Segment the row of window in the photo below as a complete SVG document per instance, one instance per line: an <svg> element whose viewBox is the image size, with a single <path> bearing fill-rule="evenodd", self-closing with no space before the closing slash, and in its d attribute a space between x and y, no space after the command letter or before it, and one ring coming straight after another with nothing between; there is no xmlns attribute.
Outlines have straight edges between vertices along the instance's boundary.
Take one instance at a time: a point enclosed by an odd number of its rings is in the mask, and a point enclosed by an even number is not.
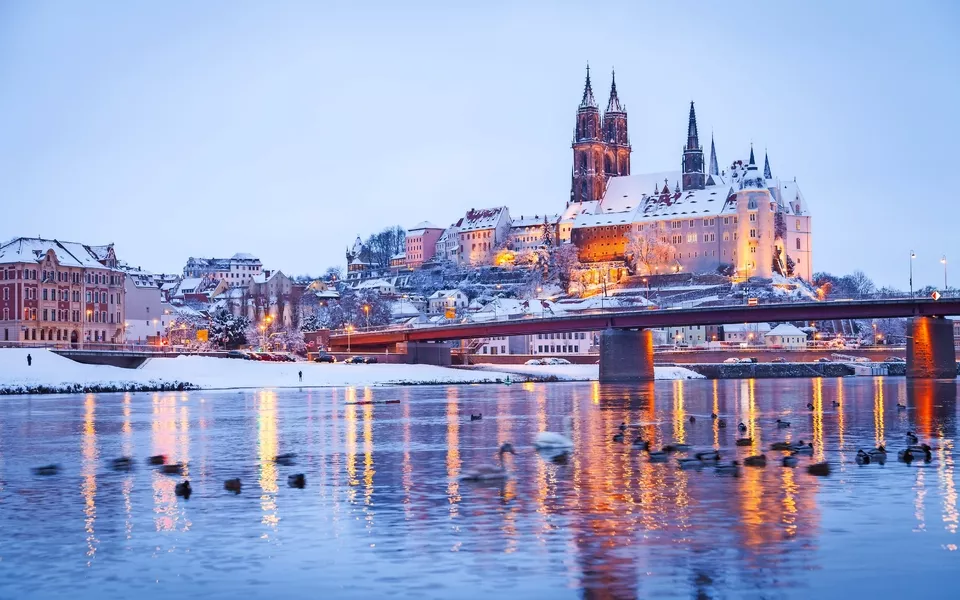
<svg viewBox="0 0 960 600"><path fill-rule="evenodd" d="M579 353L580 349L579 346L573 345L538 345L538 353Z"/></svg>
<svg viewBox="0 0 960 600"><path fill-rule="evenodd" d="M565 333L537 334L537 339L586 339L586 332L569 332Z"/></svg>

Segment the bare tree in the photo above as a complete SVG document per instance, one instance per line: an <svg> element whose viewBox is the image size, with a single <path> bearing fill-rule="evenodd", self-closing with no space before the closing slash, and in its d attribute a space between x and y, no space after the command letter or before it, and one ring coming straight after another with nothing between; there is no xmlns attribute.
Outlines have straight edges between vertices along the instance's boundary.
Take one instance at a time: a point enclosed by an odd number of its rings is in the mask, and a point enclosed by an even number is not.
<svg viewBox="0 0 960 600"><path fill-rule="evenodd" d="M675 252L675 248L669 243L668 235L660 222L651 222L643 225L642 231L633 231L627 236L626 259L633 264L635 270L638 274L651 275L658 271L664 272Z"/></svg>
<svg viewBox="0 0 960 600"><path fill-rule="evenodd" d="M369 252L370 257L370 261L375 267L382 268L387 268L393 255L397 254L403 251L405 247L405 230L399 226L393 226L385 229L378 233L371 235L367 240L365 244Z"/></svg>
<svg viewBox="0 0 960 600"><path fill-rule="evenodd" d="M861 270L856 270L849 276L849 280L854 291L858 297L861 297L872 294L876 289L875 285L869 277Z"/></svg>

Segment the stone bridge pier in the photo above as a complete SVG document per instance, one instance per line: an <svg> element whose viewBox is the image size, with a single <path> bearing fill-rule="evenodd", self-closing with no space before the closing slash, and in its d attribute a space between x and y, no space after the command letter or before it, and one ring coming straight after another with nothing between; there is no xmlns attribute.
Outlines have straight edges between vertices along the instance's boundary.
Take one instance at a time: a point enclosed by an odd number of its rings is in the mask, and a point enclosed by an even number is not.
<svg viewBox="0 0 960 600"><path fill-rule="evenodd" d="M654 356L652 331L643 329L621 329L607 328L600 335L600 353L599 382L625 382L652 381L654 377Z"/></svg>
<svg viewBox="0 0 960 600"><path fill-rule="evenodd" d="M907 326L906 373L907 378L955 379L957 375L956 350L954 344L952 320L941 317L913 317Z"/></svg>

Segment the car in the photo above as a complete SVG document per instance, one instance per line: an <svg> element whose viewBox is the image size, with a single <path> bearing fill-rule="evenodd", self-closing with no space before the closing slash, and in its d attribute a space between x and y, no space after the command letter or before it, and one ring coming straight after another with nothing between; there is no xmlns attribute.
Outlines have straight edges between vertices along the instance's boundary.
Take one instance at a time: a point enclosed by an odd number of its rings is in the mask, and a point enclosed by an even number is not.
<svg viewBox="0 0 960 600"><path fill-rule="evenodd" d="M813 362L822 363L828 363L832 362L830 358L825 357L821 357L819 358L814 360Z"/></svg>
<svg viewBox="0 0 960 600"><path fill-rule="evenodd" d="M572 364L568 360L560 358L552 357L542 359L542 365L565 365Z"/></svg>
<svg viewBox="0 0 960 600"><path fill-rule="evenodd" d="M886 358L884 362L893 363L905 363L906 361L904 358L895 356L891 356L891 357Z"/></svg>
<svg viewBox="0 0 960 600"><path fill-rule="evenodd" d="M731 357L724 360L723 363L728 364L735 364L741 362L739 358L735 357Z"/></svg>
<svg viewBox="0 0 960 600"><path fill-rule="evenodd" d="M367 364L374 364L378 363L378 359L374 356L369 356L364 359L364 363Z"/></svg>
<svg viewBox="0 0 960 600"><path fill-rule="evenodd" d="M238 350L231 350L227 352L227 358L236 359L245 359L247 358L246 354L242 351Z"/></svg>
<svg viewBox="0 0 960 600"><path fill-rule="evenodd" d="M523 364L527 365L536 366L542 365L544 364L542 360L538 359L529 359Z"/></svg>
<svg viewBox="0 0 960 600"><path fill-rule="evenodd" d="M326 352L321 352L314 358L314 362L323 363L336 363L336 357Z"/></svg>
<svg viewBox="0 0 960 600"><path fill-rule="evenodd" d="M770 363L786 363L787 361L785 358L781 357L776 357L770 361L772 362Z"/></svg>
<svg viewBox="0 0 960 600"><path fill-rule="evenodd" d="M360 356L353 356L346 360L345 363L350 364L363 364L366 362L365 361L364 357Z"/></svg>

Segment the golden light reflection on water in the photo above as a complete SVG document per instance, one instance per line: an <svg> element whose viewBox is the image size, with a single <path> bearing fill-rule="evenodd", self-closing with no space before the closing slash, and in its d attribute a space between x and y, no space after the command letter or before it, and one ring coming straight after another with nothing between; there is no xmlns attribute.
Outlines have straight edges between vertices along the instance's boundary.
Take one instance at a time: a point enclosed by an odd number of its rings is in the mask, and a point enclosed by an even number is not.
<svg viewBox="0 0 960 600"><path fill-rule="evenodd" d="M884 396L883 378L878 376L873 378L874 396L874 405L873 409L875 446L885 445Z"/></svg>
<svg viewBox="0 0 960 600"><path fill-rule="evenodd" d="M92 394L86 394L84 401L84 418L82 436L81 463L82 481L81 490L84 501L84 526L86 534L87 552L87 566L91 565L99 544L95 531L95 525L97 514L96 502L97 486L97 479L96 472L99 453L97 443L96 420L96 397Z"/></svg>
<svg viewBox="0 0 960 600"><path fill-rule="evenodd" d="M447 391L446 416L447 425L446 434L447 450L446 454L447 490L450 517L454 518L459 514L458 505L461 500L459 486L459 479L462 463L461 464L459 434L460 420L458 400L458 388L450 387Z"/></svg>
<svg viewBox="0 0 960 600"><path fill-rule="evenodd" d="M346 490L347 502L353 504L356 500L356 488L359 484L357 477L356 461L357 447L357 415L356 392L355 388L348 388L345 399L344 416L345 440L345 464L348 486Z"/></svg>
<svg viewBox="0 0 960 600"><path fill-rule="evenodd" d="M409 390L406 390L407 393L402 403L403 419L402 431L403 439L402 478L402 484L404 491L403 498L405 519L409 520L413 518L413 511L411 494L413 487L413 467L410 454L411 438L411 416L409 400Z"/></svg>
<svg viewBox="0 0 960 600"><path fill-rule="evenodd" d="M278 453L278 439L276 405L276 393L271 390L261 390L256 399L256 407L258 431L258 456L260 465L258 483L261 489L260 502L262 514L261 523L265 525L271 530L275 531L279 522L277 510L276 495L278 491L277 479L278 475L275 459ZM269 532L265 531L261 536L264 539L269 539Z"/></svg>
<svg viewBox="0 0 960 600"><path fill-rule="evenodd" d="M123 418L121 430L121 448L123 456L131 457L133 453L131 415L131 393L126 393L123 398L122 410ZM133 477L128 475L124 479L122 485L122 493L124 501L125 527L126 539L131 539L133 526L131 494L133 485Z"/></svg>
<svg viewBox="0 0 960 600"><path fill-rule="evenodd" d="M516 477L511 477L505 481L501 490L501 500L504 505L502 530L506 539L505 553L512 553L516 551L517 547L516 514L512 502L516 496ZM508 388L500 388L497 395L497 446L506 441L512 441L512 434L513 426L511 416L511 395ZM512 457L507 453L504 457L506 467L511 470L512 464Z"/></svg>
<svg viewBox="0 0 960 600"><path fill-rule="evenodd" d="M844 460L845 456L844 452L845 446L845 415L844 380L841 378L837 380L837 398L839 405L837 408L838 446L840 452L841 460Z"/></svg>
<svg viewBox="0 0 960 600"><path fill-rule="evenodd" d="M812 419L814 454L813 455L815 462L823 462L825 453L824 448L823 421L823 379L818 377L812 380L813 394L813 412Z"/></svg>
<svg viewBox="0 0 960 600"><path fill-rule="evenodd" d="M374 512L367 508L372 504L372 498L374 490L374 477L375 473L373 448L374 444L373 433L373 416L374 406L370 404L363 405L363 431L364 471L363 475L364 485L364 491L365 519L368 530L373 527ZM372 400L372 393L370 389L366 387L365 394L365 400Z"/></svg>
<svg viewBox="0 0 960 600"><path fill-rule="evenodd" d="M720 412L719 405L719 380L715 379L712 382L712 413L719 416ZM713 441L713 445L714 449L719 449L720 446L719 441L719 418L717 419L712 419Z"/></svg>
<svg viewBox="0 0 960 600"><path fill-rule="evenodd" d="M673 383L673 437L676 443L686 443L686 427L687 417L684 408L684 380L675 380Z"/></svg>
<svg viewBox="0 0 960 600"><path fill-rule="evenodd" d="M782 507L783 511L781 521L783 523L785 533L788 537L792 537L796 535L798 529L797 520L797 503L796 499L799 489L795 479L795 469L785 468L781 470L782 489L784 493L782 501Z"/></svg>
<svg viewBox="0 0 960 600"><path fill-rule="evenodd" d="M924 481L925 478L924 473L925 469L916 468L916 478L914 487L915 493L914 507L917 524L914 531L923 531L926 529L925 522L925 509L924 505L926 493Z"/></svg>
<svg viewBox="0 0 960 600"><path fill-rule="evenodd" d="M957 534L958 524L957 492L954 480L954 445L953 440L944 437L942 427L938 433L942 441L937 451L938 474L943 502L943 514L942 518L945 530L951 534Z"/></svg>
<svg viewBox="0 0 960 600"><path fill-rule="evenodd" d="M181 453L183 446L178 443L178 424L177 397L175 393L154 393L151 398L152 419L151 424L151 455L165 455L168 462L184 462L189 458ZM177 480L170 476L162 474L159 470L153 470L151 475L154 500L155 526L157 531L172 531L177 528L181 517L181 511L174 490ZM189 523L184 520L184 526L188 527Z"/></svg>

